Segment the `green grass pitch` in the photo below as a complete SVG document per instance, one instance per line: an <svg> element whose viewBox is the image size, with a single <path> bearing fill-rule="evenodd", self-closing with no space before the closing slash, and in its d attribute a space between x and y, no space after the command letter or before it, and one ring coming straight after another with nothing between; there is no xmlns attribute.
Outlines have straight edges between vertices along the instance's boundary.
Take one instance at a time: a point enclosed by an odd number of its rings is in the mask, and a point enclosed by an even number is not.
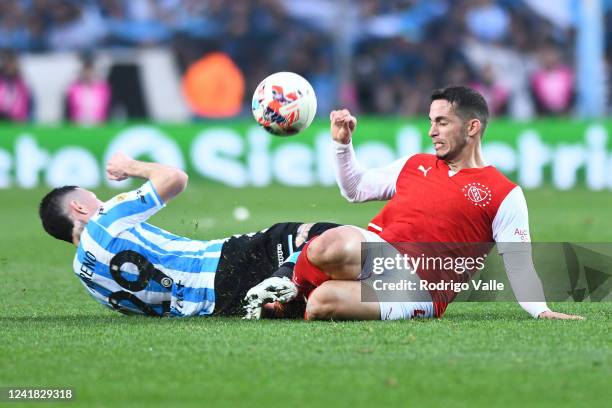
<svg viewBox="0 0 612 408"><path fill-rule="evenodd" d="M171 407L244 406L250 407L333 406L367 407L390 406L610 406L612 377L611 303L556 304L558 310L586 315L586 322L534 321L514 303L458 303L451 306L442 320L387 322L324 322L278 321L247 322L232 318L196 318L179 320L127 317L109 311L90 298L70 269L74 248L44 236L36 213L37 203L46 190L1 190L0 284L0 387L72 387L77 397L66 406L108 407L113 406ZM324 220L364 225L381 205L344 203L336 188L290 189L279 187L240 190L195 184L151 221L178 234L204 239L261 229L275 222ZM612 241L612 194L605 192L539 190L527 193L534 241ZM231 214L236 206L248 207L252 217L240 223ZM98 191L101 198L108 197L109 191Z"/></svg>

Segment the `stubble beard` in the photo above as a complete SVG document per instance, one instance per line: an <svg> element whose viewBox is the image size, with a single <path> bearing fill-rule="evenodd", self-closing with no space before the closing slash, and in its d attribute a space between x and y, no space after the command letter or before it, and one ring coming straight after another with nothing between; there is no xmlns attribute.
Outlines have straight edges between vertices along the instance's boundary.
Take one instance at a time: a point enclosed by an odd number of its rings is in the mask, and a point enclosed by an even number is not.
<svg viewBox="0 0 612 408"><path fill-rule="evenodd" d="M456 140L454 144L454 147L449 149L445 154L438 155L436 151L436 156L440 159L446 162L451 162L457 159L463 152L466 148L468 139L467 133L467 129L461 128L461 137Z"/></svg>

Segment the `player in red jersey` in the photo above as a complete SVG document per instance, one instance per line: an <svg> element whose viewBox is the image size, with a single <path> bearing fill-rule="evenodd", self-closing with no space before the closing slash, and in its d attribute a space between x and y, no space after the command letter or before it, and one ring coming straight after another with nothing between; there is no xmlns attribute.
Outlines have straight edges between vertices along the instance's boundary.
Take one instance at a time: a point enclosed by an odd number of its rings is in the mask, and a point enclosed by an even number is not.
<svg viewBox="0 0 612 408"><path fill-rule="evenodd" d="M513 290L521 306L535 318L566 319L581 319L581 317L551 311L546 304L542 286L532 263L530 244L517 244L530 242L527 205L521 189L483 159L481 141L488 122L488 108L483 97L475 90L465 87L450 87L432 92L429 116L431 123L429 134L436 154L418 154L401 159L383 168L363 169L356 159L352 145L352 136L358 121L347 110L333 111L330 116L338 184L344 197L353 202L388 200L387 205L369 222L367 230L351 226L343 226L329 230L309 242L297 259L292 282L308 297L306 319L409 319L415 317L441 317L456 293L451 290L431 290L426 299L398 302L362 302L359 278L362 270L361 247L362 242L417 243L497 243ZM274 299L274 285L264 282L251 290L247 312L262 305L261 298ZM438 271L417 270L420 279L430 281L440 280ZM286 279L279 287L293 284Z"/></svg>

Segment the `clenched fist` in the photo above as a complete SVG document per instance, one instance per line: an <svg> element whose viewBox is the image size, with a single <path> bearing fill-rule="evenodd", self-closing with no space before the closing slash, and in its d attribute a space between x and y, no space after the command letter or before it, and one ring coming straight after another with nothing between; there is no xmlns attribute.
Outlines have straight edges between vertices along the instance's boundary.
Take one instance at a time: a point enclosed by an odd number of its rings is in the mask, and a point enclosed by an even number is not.
<svg viewBox="0 0 612 408"><path fill-rule="evenodd" d="M356 127L357 119L346 109L332 111L330 114L332 140L342 144L347 144L351 142L352 134Z"/></svg>
<svg viewBox="0 0 612 408"><path fill-rule="evenodd" d="M116 152L118 153L113 154L107 163L106 170L107 176L109 180L120 181L127 179L131 175L129 172L130 167L134 161L133 159L121 152Z"/></svg>

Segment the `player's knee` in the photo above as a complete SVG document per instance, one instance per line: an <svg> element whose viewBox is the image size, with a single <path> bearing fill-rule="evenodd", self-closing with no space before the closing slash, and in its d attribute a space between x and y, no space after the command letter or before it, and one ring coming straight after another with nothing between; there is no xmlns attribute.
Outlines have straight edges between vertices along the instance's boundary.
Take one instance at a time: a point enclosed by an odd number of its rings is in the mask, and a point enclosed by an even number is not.
<svg viewBox="0 0 612 408"><path fill-rule="evenodd" d="M307 303L305 317L308 320L328 320L333 318L338 301L337 296L335 296L334 291L324 287L320 287L312 292Z"/></svg>
<svg viewBox="0 0 612 408"><path fill-rule="evenodd" d="M325 244L327 237L323 234L315 239L308 245L307 250L307 256L310 262L317 266L321 267L326 264L330 255L328 250L326 252Z"/></svg>
<svg viewBox="0 0 612 408"><path fill-rule="evenodd" d="M363 239L360 233L352 228L346 227L338 227L326 231L311 242L307 249L307 255L310 262L319 267L324 267L328 265L344 264L351 260L356 256L359 257L361 245Z"/></svg>

